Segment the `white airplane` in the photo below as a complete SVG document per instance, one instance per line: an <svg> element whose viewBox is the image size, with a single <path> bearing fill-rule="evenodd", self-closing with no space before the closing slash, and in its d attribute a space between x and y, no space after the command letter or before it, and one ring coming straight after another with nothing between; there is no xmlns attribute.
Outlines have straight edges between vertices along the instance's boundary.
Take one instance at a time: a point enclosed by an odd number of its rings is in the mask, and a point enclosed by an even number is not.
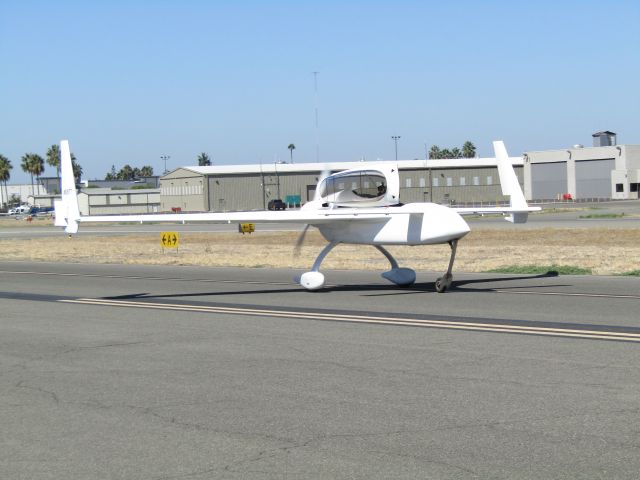
<svg viewBox="0 0 640 480"><path fill-rule="evenodd" d="M540 211L539 207L528 206L502 141L493 142L503 194L510 197L510 207L468 208L449 207L431 203L419 203L401 204L399 198L400 186L397 164L387 163L325 175L320 178L314 199L296 211L264 211L209 213L182 213L94 216L81 216L79 209L68 141L62 140L61 148L62 199L55 202L55 225L62 227L70 235L78 232L79 222L204 222L227 223L260 222L298 223L307 224L298 242L303 239L308 226L315 226L329 243L319 254L311 269L296 279L307 290L316 290L324 287L325 277L319 270L323 260L332 249L341 243L372 245L390 261L391 269L381 274L384 278L400 286L407 286L416 282L415 270L400 266L384 245L417 245L450 244L451 252L448 269L436 282L436 291L443 292L451 286L453 265L458 242L471 228L461 216L475 214L504 214L511 223L526 223L529 212Z"/></svg>

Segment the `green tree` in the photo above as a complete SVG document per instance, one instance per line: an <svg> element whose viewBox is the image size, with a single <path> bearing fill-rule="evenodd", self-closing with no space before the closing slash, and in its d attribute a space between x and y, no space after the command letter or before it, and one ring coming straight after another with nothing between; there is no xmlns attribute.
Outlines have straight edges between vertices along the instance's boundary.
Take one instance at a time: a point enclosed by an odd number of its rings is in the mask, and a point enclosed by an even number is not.
<svg viewBox="0 0 640 480"><path fill-rule="evenodd" d="M476 155L476 148L474 144L470 141L466 141L463 145L462 150L462 157L465 158L474 158Z"/></svg>
<svg viewBox="0 0 640 480"><path fill-rule="evenodd" d="M46 163L52 167L56 168L56 176L60 177L61 154L59 144L54 144L46 151ZM74 172L80 167L77 165L75 156L72 151L70 155L72 161L72 165L76 164ZM80 168L80 174L82 169Z"/></svg>
<svg viewBox="0 0 640 480"><path fill-rule="evenodd" d="M293 149L294 151L296 147L295 146L292 142L291 144L289 144L287 148L290 150L290 160L292 164L293 162Z"/></svg>
<svg viewBox="0 0 640 480"><path fill-rule="evenodd" d="M203 152L199 154L197 158L199 167L200 166L209 166L212 164L211 160L209 156L206 152Z"/></svg>
<svg viewBox="0 0 640 480"><path fill-rule="evenodd" d="M111 170L110 172L106 174L105 179L105 180L110 181L117 180L117 173L115 167L115 165L112 165Z"/></svg>
<svg viewBox="0 0 640 480"><path fill-rule="evenodd" d="M56 143L52 144L47 151L46 158L47 156L47 163L52 167L56 169L56 176L60 179L60 146ZM58 191L55 193L60 193L62 186L59 181L58 186Z"/></svg>
<svg viewBox="0 0 640 480"><path fill-rule="evenodd" d="M441 158L441 152L440 148L436 145L434 145L430 148L429 153L429 159L437 159Z"/></svg>
<svg viewBox="0 0 640 480"><path fill-rule="evenodd" d="M83 171L82 166L78 163L77 163L76 159L73 153L71 153L72 167L74 178L76 183L80 183Z"/></svg>
<svg viewBox="0 0 640 480"><path fill-rule="evenodd" d="M134 170L130 165L126 164L120 170L117 175L117 179L120 180L132 180L134 177Z"/></svg>
<svg viewBox="0 0 640 480"><path fill-rule="evenodd" d="M22 160L21 167L24 172L29 173L31 177L32 191L32 195L35 195L34 183L33 179L34 175L39 179L39 176L43 173L44 169L44 159L40 155L33 153L30 153L23 155ZM39 192L39 184L38 186L38 194Z"/></svg>
<svg viewBox="0 0 640 480"><path fill-rule="evenodd" d="M451 150L451 156L450 158L456 159L461 158L462 153L459 148L455 147Z"/></svg>
<svg viewBox="0 0 640 480"><path fill-rule="evenodd" d="M7 182L10 178L11 174L12 165L9 159L0 153L0 180L4 185L4 194L3 198L5 201L5 206L7 206L9 201L8 194Z"/></svg>
<svg viewBox="0 0 640 480"><path fill-rule="evenodd" d="M450 159L452 158L452 154L451 150L445 148L440 151L440 159Z"/></svg>
<svg viewBox="0 0 640 480"><path fill-rule="evenodd" d="M143 177L152 177L153 175L153 167L146 165L148 166L143 166L140 170L140 176Z"/></svg>
<svg viewBox="0 0 640 480"><path fill-rule="evenodd" d="M60 174L60 149L58 144L54 144L46 151L46 160L47 164L56 169L56 173L59 178Z"/></svg>

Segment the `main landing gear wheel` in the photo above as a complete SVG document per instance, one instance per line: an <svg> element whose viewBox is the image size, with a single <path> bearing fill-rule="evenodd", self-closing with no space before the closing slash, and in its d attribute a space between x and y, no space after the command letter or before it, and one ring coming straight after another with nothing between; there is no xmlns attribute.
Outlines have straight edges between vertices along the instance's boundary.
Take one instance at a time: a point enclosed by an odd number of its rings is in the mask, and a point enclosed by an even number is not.
<svg viewBox="0 0 640 480"><path fill-rule="evenodd" d="M449 264L447 271L443 276L438 278L435 283L435 288L438 293L443 293L451 287L453 277L452 276L452 268L454 263L456 252L458 240L453 240L448 242L451 248L451 254Z"/></svg>
<svg viewBox="0 0 640 480"><path fill-rule="evenodd" d="M439 293L443 293L451 286L452 280L452 275L448 274L446 274L443 276L438 278L435 283L435 287L437 292Z"/></svg>

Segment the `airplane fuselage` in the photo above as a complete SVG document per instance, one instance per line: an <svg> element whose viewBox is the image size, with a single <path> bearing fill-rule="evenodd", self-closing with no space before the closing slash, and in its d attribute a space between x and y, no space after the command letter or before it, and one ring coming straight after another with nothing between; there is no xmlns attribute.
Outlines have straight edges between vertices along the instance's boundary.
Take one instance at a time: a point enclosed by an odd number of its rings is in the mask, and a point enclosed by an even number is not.
<svg viewBox="0 0 640 480"><path fill-rule="evenodd" d="M470 231L470 227L460 215L450 208L432 203L416 203L386 208L393 209L394 214L382 219L368 219L364 217L360 220L356 221L329 223L317 225L320 232L329 242L375 245L420 245L439 244L462 238Z"/></svg>

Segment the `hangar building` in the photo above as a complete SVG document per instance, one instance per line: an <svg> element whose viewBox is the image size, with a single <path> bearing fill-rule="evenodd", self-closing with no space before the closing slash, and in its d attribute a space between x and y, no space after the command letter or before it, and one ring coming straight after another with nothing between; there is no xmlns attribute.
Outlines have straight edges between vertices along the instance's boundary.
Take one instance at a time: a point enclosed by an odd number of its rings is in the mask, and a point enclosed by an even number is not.
<svg viewBox="0 0 640 480"><path fill-rule="evenodd" d="M374 168L378 162L341 162L324 164L313 163L291 164L280 163L255 165L211 166L194 166L177 168L160 178L161 211L213 211L258 210L266 209L270 200L280 198L292 208L313 199L317 182L324 169L334 172L354 168ZM401 188L400 198L403 203L431 201L458 205L488 203L508 200L502 196L495 158L473 158L445 160L410 160L398 161ZM519 157L510 157L518 177L523 184L523 160Z"/></svg>
<svg viewBox="0 0 640 480"><path fill-rule="evenodd" d="M593 147L577 145L567 149L525 152L523 156L524 162L524 185L525 197L529 200L556 200L568 197L581 200L614 199L638 199L638 187L640 183L640 145L617 145L615 133L607 131L593 133Z"/></svg>
<svg viewBox="0 0 640 480"><path fill-rule="evenodd" d="M108 188L89 188L78 191L78 201L80 213L84 215L130 214L155 213L159 212L160 196L159 189L112 190Z"/></svg>

